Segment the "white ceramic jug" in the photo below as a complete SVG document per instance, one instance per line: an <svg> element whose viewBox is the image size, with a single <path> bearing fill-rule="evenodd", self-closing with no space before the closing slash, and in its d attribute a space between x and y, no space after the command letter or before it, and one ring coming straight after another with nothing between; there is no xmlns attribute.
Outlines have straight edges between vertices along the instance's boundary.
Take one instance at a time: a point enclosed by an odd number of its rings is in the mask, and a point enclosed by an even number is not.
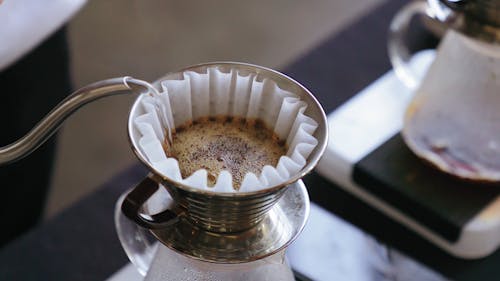
<svg viewBox="0 0 500 281"><path fill-rule="evenodd" d="M392 23L389 41L389 53L396 72L405 84L415 89L415 94L406 111L402 135L409 148L417 155L443 171L461 178L485 182L500 183L500 0L461 1L465 3L430 0L426 2L413 2L400 11L395 17ZM413 15L424 15L449 27L437 49L436 57L421 83L417 84L411 69L405 64L409 57L408 49L403 42L408 25Z"/></svg>

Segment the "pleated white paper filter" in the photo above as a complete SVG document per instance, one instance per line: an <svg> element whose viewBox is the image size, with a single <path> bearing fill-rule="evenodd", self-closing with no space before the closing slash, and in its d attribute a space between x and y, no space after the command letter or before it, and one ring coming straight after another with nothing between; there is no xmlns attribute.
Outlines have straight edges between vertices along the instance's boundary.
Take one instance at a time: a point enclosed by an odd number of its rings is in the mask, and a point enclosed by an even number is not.
<svg viewBox="0 0 500 281"><path fill-rule="evenodd" d="M308 157L317 144L317 140L312 135L318 126L316 121L304 114L307 104L301 100L293 93L280 89L274 81L267 79L257 81L255 74L245 75L238 73L235 69L225 74L216 67L208 68L207 73L200 73L189 71L183 72L183 80L165 80L161 82L162 91L156 94L145 96L142 100L142 106L145 114L139 116L134 119L134 124L140 133L139 147L152 165L165 176L195 188L204 189L216 192L248 192L266 188L282 183L301 170L305 165ZM230 116L251 119L260 119L279 136L280 140L285 140L288 148L287 154L280 158L276 167L266 165L260 174L246 173L239 190L233 189L232 176L226 169L220 173L214 187L207 186L207 171L202 168L186 178L182 178L178 162L175 158L167 157L162 145L170 132L169 128L174 128L199 118L208 116Z"/></svg>

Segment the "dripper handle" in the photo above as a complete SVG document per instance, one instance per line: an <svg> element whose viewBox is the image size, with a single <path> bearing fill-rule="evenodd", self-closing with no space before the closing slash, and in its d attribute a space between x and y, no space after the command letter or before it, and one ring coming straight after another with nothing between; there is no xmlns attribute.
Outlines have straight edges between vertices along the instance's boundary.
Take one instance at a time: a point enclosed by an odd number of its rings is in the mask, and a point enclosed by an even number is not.
<svg viewBox="0 0 500 281"><path fill-rule="evenodd" d="M176 222L183 213L179 208L167 209L157 214L150 215L141 213L143 206L150 197L157 191L160 186L159 184L160 180L156 178L151 172L147 177L142 180L132 191L127 194L121 206L121 209L124 215L142 227L149 229L154 229L163 228Z"/></svg>
<svg viewBox="0 0 500 281"><path fill-rule="evenodd" d="M141 80L130 77L120 77L100 81L81 88L70 95L61 102L51 111L30 131L20 139L11 144L0 148L0 166L23 158L35 150L45 142L49 137L55 133L63 122L72 114L82 106L93 101L104 97L121 94L137 94L150 92L153 88L149 83Z"/></svg>

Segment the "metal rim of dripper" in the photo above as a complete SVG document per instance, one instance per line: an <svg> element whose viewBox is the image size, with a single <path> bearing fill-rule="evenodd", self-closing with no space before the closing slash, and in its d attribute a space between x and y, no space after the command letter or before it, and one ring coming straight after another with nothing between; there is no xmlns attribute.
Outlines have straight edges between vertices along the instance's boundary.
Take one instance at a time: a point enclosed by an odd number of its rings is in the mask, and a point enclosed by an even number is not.
<svg viewBox="0 0 500 281"><path fill-rule="evenodd" d="M238 264L251 262L263 259L273 255L285 249L289 246L297 239L304 229L310 213L310 202L307 190L302 180L299 180L292 184L294 188L286 189L285 194L277 202L270 212L276 211L275 208L279 208L281 211L280 219L271 219L268 213L262 222L248 230L240 232L241 236L233 233L215 233L199 228L195 229L195 225L187 221L180 221L170 227L158 229L149 230L154 237L163 245L180 254L199 261L211 263L224 264ZM219 240L211 245L218 245L223 241L228 239L237 244L248 245L249 240L255 243L249 243L257 248L251 250L247 248L230 254L226 253L216 252L226 248L214 246L207 248L204 241L210 239ZM283 232L272 231L273 227L278 227L277 223L282 219L286 219L289 226L293 227L293 231L287 232L288 237L286 241L278 240L283 237ZM263 235L262 231L257 231L258 225L263 225L267 235ZM181 232L182 224L190 230L187 233ZM190 241L186 244L179 245L179 240L185 240ZM286 202L295 202L295 207L287 206ZM286 200L290 198L294 198L294 200ZM177 235L177 239L172 237ZM267 243L261 245L263 241ZM272 239L267 241L264 239ZM243 251L244 255L240 255Z"/></svg>
<svg viewBox="0 0 500 281"><path fill-rule="evenodd" d="M229 68L256 74L257 76L257 81L267 78L272 79L281 89L288 90L294 88L293 94L298 94L301 99L305 98L308 105L306 112L310 112L310 105L315 106L318 110L314 111L317 115L312 117L318 124L318 128L314 134L319 143L316 146L305 165L300 171L283 183L259 190L248 192L215 192L208 190L202 190L191 187L180 182L165 176L150 164L138 149L138 145L132 136L132 133L134 129L132 119L139 106L139 102L143 96L142 94L136 99L129 113L128 122L128 136L129 142L136 157L156 175L166 182L184 190L195 193L212 196L229 197L234 197L253 196L277 190L296 182L312 171L318 163L324 152L328 143L328 129L326 115L319 102L310 91L297 81L282 73L269 68L247 63L219 61L192 65L173 72L168 73L153 83L158 90L160 81L176 76L180 77L184 71L200 69L206 69L209 67ZM290 87L281 87L285 84Z"/></svg>

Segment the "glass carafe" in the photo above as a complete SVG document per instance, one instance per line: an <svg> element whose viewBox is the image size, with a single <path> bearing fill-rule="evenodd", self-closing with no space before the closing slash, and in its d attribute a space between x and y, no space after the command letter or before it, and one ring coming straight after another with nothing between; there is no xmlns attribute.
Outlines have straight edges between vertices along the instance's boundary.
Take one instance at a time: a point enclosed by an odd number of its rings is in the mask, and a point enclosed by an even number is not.
<svg viewBox="0 0 500 281"><path fill-rule="evenodd" d="M441 170L460 178L476 181L496 183L500 182L500 0L446 1L429 0L410 3L395 16L390 28L389 47L389 54L396 73L407 86L415 90L415 94L406 111L402 135L409 148L417 155ZM423 16L440 25L445 25L447 29L436 51L435 59L423 79L419 82L409 64L411 56L405 43L405 38L411 19L417 15Z"/></svg>

